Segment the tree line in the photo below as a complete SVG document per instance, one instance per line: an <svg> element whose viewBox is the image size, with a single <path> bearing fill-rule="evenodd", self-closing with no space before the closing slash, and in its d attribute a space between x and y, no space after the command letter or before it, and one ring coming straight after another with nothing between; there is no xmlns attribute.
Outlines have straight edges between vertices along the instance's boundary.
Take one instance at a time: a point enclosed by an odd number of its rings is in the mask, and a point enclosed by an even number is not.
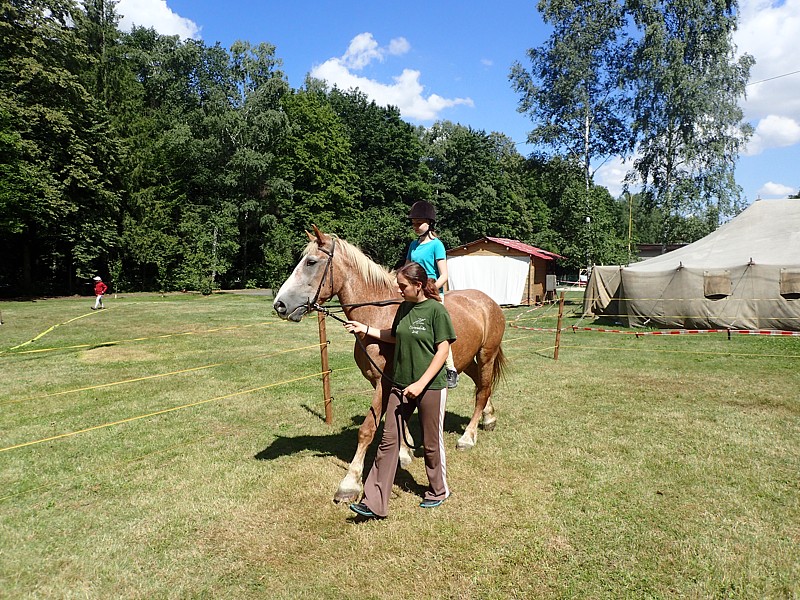
<svg viewBox="0 0 800 600"><path fill-rule="evenodd" d="M105 277L115 291L198 290L238 287L276 287L287 277L306 241L304 231L314 224L348 239L389 268L400 263L411 232L405 217L414 200L430 200L439 211L438 230L447 248L487 235L517 239L566 256L558 267L572 273L589 264L628 262L630 243L654 241L670 218L669 242L693 241L715 227L705 214L679 214L667 203L654 203L647 192L616 199L586 176L586 165L566 152L521 155L509 137L441 120L427 129L404 122L397 108L379 106L358 90L341 90L309 78L297 90L289 86L274 45L237 41L228 49L139 27L121 32L113 0L0 0L0 287L4 295L83 293L95 273ZM531 96L536 76L526 77L519 66L514 76L528 110L542 102Z"/></svg>

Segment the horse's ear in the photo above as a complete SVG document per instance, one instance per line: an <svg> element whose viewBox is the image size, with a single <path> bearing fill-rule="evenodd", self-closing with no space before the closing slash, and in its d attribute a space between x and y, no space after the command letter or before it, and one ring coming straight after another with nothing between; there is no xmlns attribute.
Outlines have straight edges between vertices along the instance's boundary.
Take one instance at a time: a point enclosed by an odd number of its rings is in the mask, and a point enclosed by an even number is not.
<svg viewBox="0 0 800 600"><path fill-rule="evenodd" d="M312 226L317 241L322 242L325 235L314 223Z"/></svg>
<svg viewBox="0 0 800 600"><path fill-rule="evenodd" d="M308 231L306 229L305 232L310 241L315 241L316 239L316 237Z"/></svg>

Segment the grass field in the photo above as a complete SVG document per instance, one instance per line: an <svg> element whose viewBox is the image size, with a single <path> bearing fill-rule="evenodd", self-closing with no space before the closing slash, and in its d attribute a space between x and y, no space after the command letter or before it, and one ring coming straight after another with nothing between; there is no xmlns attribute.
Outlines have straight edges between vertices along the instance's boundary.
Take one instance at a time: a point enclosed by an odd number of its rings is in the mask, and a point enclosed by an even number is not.
<svg viewBox="0 0 800 600"><path fill-rule="evenodd" d="M331 499L356 446L356 431L369 404L370 388L354 367L351 336L329 318L334 424L324 424L316 318L297 324L278 321L266 296L223 294L208 296L181 294L108 296L105 311L90 312L91 297L0 303L0 598L796 598L800 593L800 338L719 335L644 336L564 331L558 362L553 357L555 310L509 309L504 348L510 362L509 377L496 393L497 430L480 433L475 449L458 453L454 447L471 413L473 387L467 378L449 395L446 428L449 482L454 494L440 509L424 510L417 507L426 480L421 458L399 475L388 520L363 523ZM564 323L583 325L574 296Z"/></svg>

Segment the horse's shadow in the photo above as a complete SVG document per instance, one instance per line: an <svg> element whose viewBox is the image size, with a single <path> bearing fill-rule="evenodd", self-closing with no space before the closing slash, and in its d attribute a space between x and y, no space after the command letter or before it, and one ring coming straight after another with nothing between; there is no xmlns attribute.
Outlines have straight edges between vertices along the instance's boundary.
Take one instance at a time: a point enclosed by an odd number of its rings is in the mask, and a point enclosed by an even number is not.
<svg viewBox="0 0 800 600"><path fill-rule="evenodd" d="M335 457L348 464L357 447L357 431L364 418L353 416L350 424L330 433L321 435L310 435L288 436L277 435L269 445L254 455L256 460L274 460L285 456L309 451L320 457ZM462 433L469 422L469 418L446 411L443 428L445 433ZM419 444L422 438L416 413L411 419L408 426L410 435L414 438L414 443ZM377 445L376 440L380 439L383 429L381 424L367 454L365 463L371 465ZM309 407L303 407L309 412L322 419L321 415ZM414 451L415 456L422 456L422 448Z"/></svg>

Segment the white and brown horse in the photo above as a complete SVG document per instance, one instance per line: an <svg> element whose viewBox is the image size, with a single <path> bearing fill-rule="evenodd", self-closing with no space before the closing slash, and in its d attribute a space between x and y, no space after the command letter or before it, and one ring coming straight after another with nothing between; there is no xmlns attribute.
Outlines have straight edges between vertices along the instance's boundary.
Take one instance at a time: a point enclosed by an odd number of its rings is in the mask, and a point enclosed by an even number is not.
<svg viewBox="0 0 800 600"><path fill-rule="evenodd" d="M316 304L321 304L334 296L338 297L347 318L357 320L376 328L389 329L398 304L379 304L383 300L399 300L399 293L394 275L371 260L353 245L334 236L324 234L314 225L314 232L302 258L276 295L273 306L281 318L299 322ZM450 314L457 336L452 348L456 368L470 377L476 385L475 406L472 417L457 445L458 449L469 449L476 444L478 426L482 415L484 430L493 430L496 420L490 394L507 364L501 346L505 328L505 317L499 306L485 294L477 290L449 291L445 296L444 303ZM385 408L382 404L382 385L390 385L382 376L381 371L390 379L392 374L393 344L380 343L373 338L365 338L362 344L355 342L354 357L362 373L375 387L370 411L358 431L358 448L345 476L334 495L337 502L356 501L361 491L365 455L378 427ZM407 447L401 450L401 466L407 466L412 456ZM365 356L364 347L372 361Z"/></svg>

